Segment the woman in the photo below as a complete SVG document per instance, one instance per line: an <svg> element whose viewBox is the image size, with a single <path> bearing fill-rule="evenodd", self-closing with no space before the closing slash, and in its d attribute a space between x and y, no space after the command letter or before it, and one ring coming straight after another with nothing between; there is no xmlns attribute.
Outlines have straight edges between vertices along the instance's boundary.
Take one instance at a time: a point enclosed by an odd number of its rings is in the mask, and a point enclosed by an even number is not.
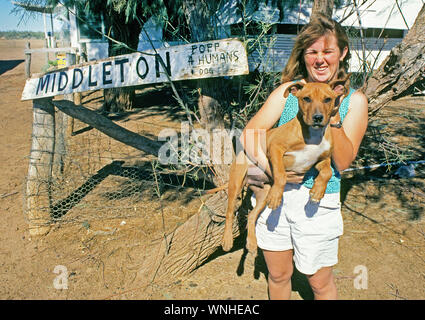
<svg viewBox="0 0 425 320"><path fill-rule="evenodd" d="M293 259L298 270L306 275L312 288L315 299L337 299L337 291L331 267L337 263L338 240L343 228L340 204L340 177L339 172L349 167L356 156L367 127L368 117L367 100L363 92L351 90L349 95L342 102L338 113L329 122L335 124L342 122L342 126L330 128L335 146L332 155L334 173L328 185L325 196L316 208L309 201L309 189L314 176L314 168L302 176L288 172L288 180L280 207L272 212L268 207L262 212L257 221L256 230L258 245L263 251L269 273L268 280L270 299L289 299L291 292L291 277L293 270ZM249 183L260 184L267 181L271 174L270 166L264 150L256 150L253 141L264 141L265 131L273 127L279 119L279 126L292 118L298 109L298 101L291 95L284 99L284 90L295 81L310 82L327 82L336 79L347 71L350 54L347 35L338 23L320 14L302 29L296 39L294 47L282 76L282 84L273 91L257 114L248 122L241 137L241 142L250 157L263 172L259 175L253 175L250 169L248 173ZM253 134L246 134L249 130Z"/></svg>

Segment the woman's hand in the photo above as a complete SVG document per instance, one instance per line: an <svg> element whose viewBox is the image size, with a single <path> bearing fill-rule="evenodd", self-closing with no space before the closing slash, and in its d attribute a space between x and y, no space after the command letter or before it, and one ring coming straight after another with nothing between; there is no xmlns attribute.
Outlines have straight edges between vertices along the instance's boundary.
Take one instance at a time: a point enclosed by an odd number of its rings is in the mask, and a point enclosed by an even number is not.
<svg viewBox="0 0 425 320"><path fill-rule="evenodd" d="M250 185L255 185L255 186L263 188L265 184L270 183L271 180L267 174L257 166L252 165L248 167L247 176L247 183Z"/></svg>
<svg viewBox="0 0 425 320"><path fill-rule="evenodd" d="M304 177L304 173L297 173L293 171L288 171L286 172L287 176L287 183L291 183L300 184L303 182Z"/></svg>
<svg viewBox="0 0 425 320"><path fill-rule="evenodd" d="M255 166L251 166L248 168L247 177L247 183L251 185L254 185L260 187L264 187L264 184L271 183L272 179L263 171L257 167ZM287 176L287 182L299 184L303 182L304 174L297 173L292 171L288 171L286 172Z"/></svg>

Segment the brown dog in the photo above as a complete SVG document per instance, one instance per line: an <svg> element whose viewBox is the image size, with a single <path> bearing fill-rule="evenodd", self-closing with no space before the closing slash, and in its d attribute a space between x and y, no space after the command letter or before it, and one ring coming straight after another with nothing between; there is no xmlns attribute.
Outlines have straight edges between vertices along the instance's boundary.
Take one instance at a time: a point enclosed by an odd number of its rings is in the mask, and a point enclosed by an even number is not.
<svg viewBox="0 0 425 320"><path fill-rule="evenodd" d="M267 185L262 188L250 185L256 197L256 206L248 215L247 227L248 231L246 248L252 253L256 253L257 245L255 233L255 224L258 216L267 205L273 210L277 208L281 202L286 181L286 170L304 174L314 165L319 173L310 192L311 201L318 202L323 198L327 184L332 175L331 164L331 157L333 145L329 124L329 119L338 112L340 103L349 91L349 74L345 79L333 81L329 84L319 83L311 83L303 84L298 82L288 87L283 94L287 98L290 92L298 98L299 112L295 118L279 127L266 131L266 153L271 165L273 177L273 186ZM232 227L236 200L246 182L246 178L248 167L253 165L242 150L237 156L230 169L228 188L228 201L224 234L221 247L226 251L230 250L233 245Z"/></svg>

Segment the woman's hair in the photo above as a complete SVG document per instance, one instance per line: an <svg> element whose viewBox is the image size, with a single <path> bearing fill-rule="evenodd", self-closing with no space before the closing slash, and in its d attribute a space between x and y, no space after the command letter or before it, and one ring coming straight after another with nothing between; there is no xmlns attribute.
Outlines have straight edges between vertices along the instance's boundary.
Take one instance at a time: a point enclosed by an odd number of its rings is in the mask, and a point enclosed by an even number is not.
<svg viewBox="0 0 425 320"><path fill-rule="evenodd" d="M339 23L319 13L312 18L308 24L303 27L295 39L295 43L290 56L286 65L282 72L281 83L283 83L297 79L305 78L308 76L304 60L304 51L321 37L328 34L332 34L336 36L337 41L341 54L346 46L348 49L347 54L339 66L338 74L338 78L342 77L348 70L349 65L348 64L351 54L350 54L348 38L344 30Z"/></svg>

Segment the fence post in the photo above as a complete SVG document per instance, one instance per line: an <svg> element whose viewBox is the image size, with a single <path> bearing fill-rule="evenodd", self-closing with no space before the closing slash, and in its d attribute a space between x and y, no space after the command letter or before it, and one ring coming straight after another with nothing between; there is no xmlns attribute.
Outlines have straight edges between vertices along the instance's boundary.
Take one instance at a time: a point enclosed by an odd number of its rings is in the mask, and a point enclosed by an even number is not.
<svg viewBox="0 0 425 320"><path fill-rule="evenodd" d="M50 61L49 53L46 49L45 56L46 65L49 65L49 59ZM48 39L48 38L45 39L45 43L44 45L47 50L49 48Z"/></svg>
<svg viewBox="0 0 425 320"><path fill-rule="evenodd" d="M64 98L67 100L73 101L76 105L80 105L81 103L81 93L74 93L67 96ZM68 66L74 65L78 63L77 59L77 55L74 53L67 53L66 58L67 67ZM67 136L68 138L72 136L74 129L74 118L70 117L68 117L67 130Z"/></svg>
<svg viewBox="0 0 425 320"><path fill-rule="evenodd" d="M53 176L56 177L62 175L65 163L65 159L67 151L68 140L73 132L70 129L70 122L71 118L64 113L58 110L55 114L56 114L56 133L55 148L53 168ZM75 54L70 53L66 53L66 66L68 67L75 64L76 60ZM73 101L73 93L64 95L64 99L67 100Z"/></svg>
<svg viewBox="0 0 425 320"><path fill-rule="evenodd" d="M32 140L26 189L26 210L29 226L29 231L31 236L39 236L44 235L49 232L51 219L50 213L51 201L52 168L55 143L55 122L54 107L49 97L48 98L33 100L33 113Z"/></svg>
<svg viewBox="0 0 425 320"><path fill-rule="evenodd" d="M67 133L68 137L72 136L72 135L74 131L74 122L75 122L74 118L70 117L68 123L68 129ZM73 93L73 100L74 104L78 106L79 105L81 104L81 93L79 92L75 93ZM82 61L81 55L72 54L72 56L70 55L71 58L73 63L71 64L75 64L83 62ZM68 62L68 53L67 55L67 64Z"/></svg>
<svg viewBox="0 0 425 320"><path fill-rule="evenodd" d="M30 78L31 74L31 53L25 53L25 70L26 78ZM31 49L30 48L30 42L27 42L26 47L27 50Z"/></svg>

